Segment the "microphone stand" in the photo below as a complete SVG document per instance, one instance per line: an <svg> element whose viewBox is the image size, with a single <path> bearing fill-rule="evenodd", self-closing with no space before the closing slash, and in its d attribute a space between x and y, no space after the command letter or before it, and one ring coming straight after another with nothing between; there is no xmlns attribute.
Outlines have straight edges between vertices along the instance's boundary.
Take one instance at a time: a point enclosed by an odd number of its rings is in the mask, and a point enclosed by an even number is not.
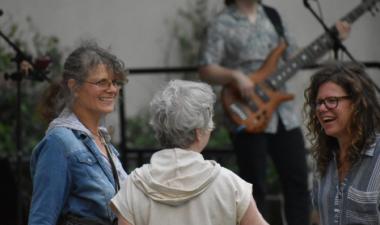
<svg viewBox="0 0 380 225"><path fill-rule="evenodd" d="M334 48L334 55L335 59L338 59L338 52L340 48L353 62L354 62L360 65L357 61L342 43L338 36L338 32L335 26L332 28L331 29L327 27L327 26L320 16L316 13L310 5L308 1L309 0L303 0L303 2L305 6L312 14L317 20L321 25L325 31L330 37L333 41L334 45L333 50Z"/></svg>
<svg viewBox="0 0 380 225"><path fill-rule="evenodd" d="M23 220L23 215L21 194L22 168L22 151L21 147L22 139L22 134L21 129L22 131L21 108L21 98L22 94L21 89L21 83L25 75L21 69L21 62L25 61L29 63L33 68L36 68L30 57L18 48L16 44L14 44L0 29L0 35L12 48L15 51L16 55L13 60L17 66L17 71L9 75L5 73L5 80L10 79L16 81L17 88L16 107L16 133L15 131L16 137L16 168L17 180L16 178L17 190L17 224L22 225L23 223L22 218ZM35 80L44 80L50 81L50 79L46 77L44 73L38 75L42 77L35 77Z"/></svg>
<svg viewBox="0 0 380 225"><path fill-rule="evenodd" d="M360 66L362 68L364 68L364 65L363 65L356 60L343 44L339 38L338 35L338 31L336 27L328 28L324 21L318 15L312 8L309 3L308 0L303 0L304 5L312 14L322 26L325 31L330 37L333 41L334 57L337 61L338 57L338 53L339 49L343 51L350 59L352 61L356 64ZM378 93L380 93L380 88L373 81L374 86Z"/></svg>

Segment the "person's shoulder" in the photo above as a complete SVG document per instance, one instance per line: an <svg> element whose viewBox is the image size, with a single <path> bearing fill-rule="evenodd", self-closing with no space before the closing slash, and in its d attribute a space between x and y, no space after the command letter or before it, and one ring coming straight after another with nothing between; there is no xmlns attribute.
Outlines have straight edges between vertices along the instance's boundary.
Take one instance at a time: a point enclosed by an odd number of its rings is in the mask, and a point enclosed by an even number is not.
<svg viewBox="0 0 380 225"><path fill-rule="evenodd" d="M214 18L209 21L209 25L216 28L220 28L225 27L232 26L236 23L236 19L233 16L230 11L231 10L227 8L216 14Z"/></svg>
<svg viewBox="0 0 380 225"><path fill-rule="evenodd" d="M37 152L43 151L45 149L64 149L69 150L78 142L78 138L76 137L71 129L63 127L55 127L48 131L45 136L39 143L35 148L34 151Z"/></svg>
<svg viewBox="0 0 380 225"><path fill-rule="evenodd" d="M48 131L45 138L48 140L52 140L50 139L56 140L54 139L63 140L69 140L69 141L73 139L77 139L72 130L68 128L64 127L55 127Z"/></svg>
<svg viewBox="0 0 380 225"><path fill-rule="evenodd" d="M232 184L243 183L248 183L240 177L234 172L224 167L221 167L220 174L221 179L222 179L226 182L230 181Z"/></svg>

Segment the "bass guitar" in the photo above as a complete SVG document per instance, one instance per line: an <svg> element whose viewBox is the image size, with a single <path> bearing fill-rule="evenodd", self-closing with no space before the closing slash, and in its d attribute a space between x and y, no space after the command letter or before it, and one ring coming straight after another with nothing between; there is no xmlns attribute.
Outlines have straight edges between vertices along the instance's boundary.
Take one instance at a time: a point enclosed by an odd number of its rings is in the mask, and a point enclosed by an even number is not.
<svg viewBox="0 0 380 225"><path fill-rule="evenodd" d="M265 130L275 110L282 102L292 100L294 95L282 92L279 89L285 82L296 74L300 68L310 65L316 60L321 57L333 47L334 42L328 33L324 33L282 66L277 69L277 65L279 60L287 46L285 42L281 42L269 55L259 70L249 74L249 78L254 82L254 94L247 99L241 96L236 86L230 84L223 87L221 94L222 105L227 115L236 126L236 130L244 130L249 133L259 133ZM363 0L361 3L340 20L345 21L351 24L366 12L371 10L374 5L380 0ZM331 27L332 32L337 32L335 26Z"/></svg>

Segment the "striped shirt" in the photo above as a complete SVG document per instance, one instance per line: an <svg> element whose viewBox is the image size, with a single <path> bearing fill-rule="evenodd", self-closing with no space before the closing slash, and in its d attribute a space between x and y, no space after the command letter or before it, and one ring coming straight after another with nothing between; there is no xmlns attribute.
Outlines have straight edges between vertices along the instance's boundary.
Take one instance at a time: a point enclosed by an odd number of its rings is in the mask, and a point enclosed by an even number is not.
<svg viewBox="0 0 380 225"><path fill-rule="evenodd" d="M336 159L332 160L327 169L326 175L319 179L315 179L312 196L313 200L313 206L319 213L321 225L333 225L337 224L342 225L365 224L370 225L380 224L380 212L379 208L380 192L380 136L377 136L375 143L368 149L362 153L362 159L352 167L342 182L339 182Z"/></svg>

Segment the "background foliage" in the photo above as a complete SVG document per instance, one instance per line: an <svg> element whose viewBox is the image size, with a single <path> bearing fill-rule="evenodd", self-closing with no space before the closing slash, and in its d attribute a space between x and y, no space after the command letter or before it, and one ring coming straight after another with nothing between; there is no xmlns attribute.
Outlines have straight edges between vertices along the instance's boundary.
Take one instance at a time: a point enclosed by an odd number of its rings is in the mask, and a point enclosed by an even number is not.
<svg viewBox="0 0 380 225"><path fill-rule="evenodd" d="M14 49L2 38L0 38L0 88L1 92L0 99L0 159L1 175L4 184L0 189L5 198L0 205L2 213L2 224L6 225L11 224L26 224L29 208L32 185L30 177L29 164L29 156L33 148L43 136L47 125L40 117L37 111L37 106L44 90L48 85L48 81L41 81L40 76L29 75L20 80L21 99L20 104L21 126L21 149L17 149L16 139L17 140L16 120L17 106L17 87L18 81L14 75L17 71L17 66L14 60L16 54ZM25 54L31 57L34 63L36 58L47 57L51 60L48 77L53 78L60 73L62 66L61 62L63 51L59 44L59 39L54 36L45 35L39 32L31 18L26 18L26 27L22 27L9 16L7 20L1 24L1 32Z"/></svg>
<svg viewBox="0 0 380 225"><path fill-rule="evenodd" d="M48 84L46 81L36 81L33 76L24 77L21 82L21 100L20 104L21 108L21 121L22 149L16 151L16 131L17 81L9 77L17 71L17 66L14 60L15 52L5 40L1 38L0 43L0 88L2 92L0 96L0 116L1 120L0 127L0 155L5 156L11 156L18 152L24 154L29 154L33 147L43 135L46 125L39 117L36 110L38 102L44 90ZM1 31L5 35L25 53L35 59L43 56L51 58L51 63L49 69L50 72L49 77L59 73L61 69L61 62L63 51L59 45L59 39L54 36L50 36L41 34L34 24L31 18L26 18L27 28L22 28L10 17L1 27ZM30 40L25 38L30 36Z"/></svg>

